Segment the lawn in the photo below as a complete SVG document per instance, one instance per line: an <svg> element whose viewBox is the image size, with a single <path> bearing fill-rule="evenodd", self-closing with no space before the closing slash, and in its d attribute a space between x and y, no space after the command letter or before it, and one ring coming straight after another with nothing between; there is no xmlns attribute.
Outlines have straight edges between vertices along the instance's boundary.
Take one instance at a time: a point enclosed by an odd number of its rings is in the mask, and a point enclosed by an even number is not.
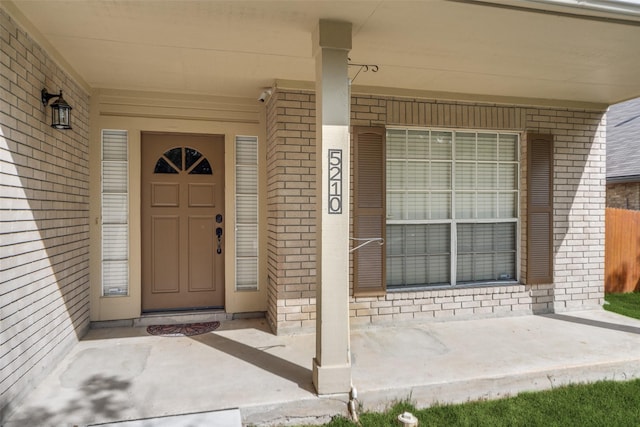
<svg viewBox="0 0 640 427"><path fill-rule="evenodd" d="M605 381L592 384L572 385L542 392L523 393L511 398L498 400L473 402L457 405L440 405L417 411L410 403L398 403L384 414L372 413L364 413L360 415L360 425L344 418L337 418L324 426L331 427L386 427L399 425L396 417L404 411L412 412L419 420L419 427L430 426L528 426L640 426L640 380L625 382L617 382Z"/></svg>
<svg viewBox="0 0 640 427"><path fill-rule="evenodd" d="M635 293L626 293L606 294L605 297L606 302L604 306L605 310L611 311L622 315L638 319L640 319L640 293L633 292Z"/></svg>

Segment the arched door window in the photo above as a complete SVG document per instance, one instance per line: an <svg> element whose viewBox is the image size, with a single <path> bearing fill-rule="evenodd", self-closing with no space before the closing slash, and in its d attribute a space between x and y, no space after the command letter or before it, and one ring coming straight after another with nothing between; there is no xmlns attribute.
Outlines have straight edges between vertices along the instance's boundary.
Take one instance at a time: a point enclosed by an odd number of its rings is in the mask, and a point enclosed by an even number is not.
<svg viewBox="0 0 640 427"><path fill-rule="evenodd" d="M189 147L175 147L165 152L157 161L154 169L154 173L159 174L175 174L184 173L198 175L211 175L213 172L209 162L199 151Z"/></svg>

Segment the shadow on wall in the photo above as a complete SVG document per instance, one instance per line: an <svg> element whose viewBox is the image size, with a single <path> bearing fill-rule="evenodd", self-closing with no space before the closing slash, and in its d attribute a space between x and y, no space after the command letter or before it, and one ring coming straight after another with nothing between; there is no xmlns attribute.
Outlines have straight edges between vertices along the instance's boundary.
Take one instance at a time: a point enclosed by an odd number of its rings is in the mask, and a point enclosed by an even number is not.
<svg viewBox="0 0 640 427"><path fill-rule="evenodd" d="M41 103L38 93L22 95L28 99L16 100L11 109L15 116L5 116L0 124L0 266L0 286L2 290L1 327L3 350L0 354L0 423L8 414L8 404L28 391L30 384L36 383L89 328L89 207L88 132L88 96L75 94L69 81L53 81L34 68L33 73L43 87L62 87L68 100L74 107L74 129L65 132L49 127L49 112ZM48 58L43 58L45 67L56 68ZM29 50L42 54L34 44Z"/></svg>
<svg viewBox="0 0 640 427"><path fill-rule="evenodd" d="M56 130L47 131L43 141L28 139L27 143L17 142L5 137L5 129L0 125L0 152L4 151L5 175L0 176L0 197L11 197L0 209L6 228L8 245L0 248L6 267L0 270L3 282L3 291L7 291L9 304L3 308L3 324L18 332L37 328L43 333L65 333L55 328L70 320L78 339L86 332L89 322L89 246L88 137L64 133ZM64 303L65 312L61 312L59 301ZM64 149L72 146L75 153L70 153ZM68 165L69 170L57 165Z"/></svg>
<svg viewBox="0 0 640 427"><path fill-rule="evenodd" d="M603 273L600 267L584 266L596 264L591 259L598 258L603 251L600 243L604 236L604 224L589 219L602 217L606 199L605 190L605 159L606 153L604 132L606 128L603 118L605 113L585 112L581 128L584 132L583 136L574 139L572 135L557 135L554 129L529 129L537 132L554 134L554 277L556 282L553 289L555 305L554 310L561 310L583 306L592 306L600 303L595 301L584 301L586 293L592 295L597 291L602 293L600 299L604 298L601 282L594 279L585 279L585 276L595 276ZM593 288L577 295L583 300L566 300L566 294L564 290L572 287Z"/></svg>

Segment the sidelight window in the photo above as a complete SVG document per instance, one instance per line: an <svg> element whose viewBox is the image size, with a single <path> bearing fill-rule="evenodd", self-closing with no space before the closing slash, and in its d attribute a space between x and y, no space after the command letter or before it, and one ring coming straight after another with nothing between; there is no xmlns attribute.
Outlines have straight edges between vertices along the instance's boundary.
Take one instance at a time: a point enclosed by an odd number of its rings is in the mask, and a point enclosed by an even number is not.
<svg viewBox="0 0 640 427"><path fill-rule="evenodd" d="M102 130L101 169L101 188L102 248L102 296L119 296L128 295L129 289L129 254L128 250L129 238L128 209L128 151L127 147L128 135L125 130Z"/></svg>
<svg viewBox="0 0 640 427"><path fill-rule="evenodd" d="M235 173L236 215L236 289L244 291L258 290L258 144L257 137L245 136L238 136L235 141L236 165Z"/></svg>

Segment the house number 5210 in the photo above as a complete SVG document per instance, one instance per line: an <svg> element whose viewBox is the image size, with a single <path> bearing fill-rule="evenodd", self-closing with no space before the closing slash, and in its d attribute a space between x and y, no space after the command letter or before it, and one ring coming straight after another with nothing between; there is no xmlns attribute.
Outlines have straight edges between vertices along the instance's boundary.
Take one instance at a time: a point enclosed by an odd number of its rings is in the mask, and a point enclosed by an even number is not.
<svg viewBox="0 0 640 427"><path fill-rule="evenodd" d="M342 176L343 170L342 153L342 149L329 149L328 152L329 174L328 179L328 214L342 214Z"/></svg>

